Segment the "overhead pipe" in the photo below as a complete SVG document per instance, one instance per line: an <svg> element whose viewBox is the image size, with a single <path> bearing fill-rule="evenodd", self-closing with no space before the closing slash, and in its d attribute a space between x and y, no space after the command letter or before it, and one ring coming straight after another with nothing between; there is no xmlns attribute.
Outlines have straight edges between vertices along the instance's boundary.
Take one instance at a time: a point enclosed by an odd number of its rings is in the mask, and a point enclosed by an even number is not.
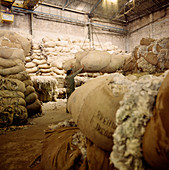
<svg viewBox="0 0 169 170"><path fill-rule="evenodd" d="M66 1L62 9L63 10L64 10L69 1L70 0L66 0Z"/></svg>
<svg viewBox="0 0 169 170"><path fill-rule="evenodd" d="M47 13L40 12L38 11L34 11L16 7L12 7L13 11L17 12L26 13L31 13L35 15L40 16L44 18L44 17L48 17L48 15L50 20L54 19L58 21L67 22L74 24L80 24L84 26L88 25L89 23L90 22L85 22L77 19L66 17L58 15L51 14ZM126 34L127 32L127 30L126 29L114 27L108 26L101 24L95 23L91 23L93 26L102 28L103 29L112 31L117 33L117 32L121 34Z"/></svg>
<svg viewBox="0 0 169 170"><path fill-rule="evenodd" d="M93 7L89 13L89 15L96 9L102 0L98 0L98 1Z"/></svg>

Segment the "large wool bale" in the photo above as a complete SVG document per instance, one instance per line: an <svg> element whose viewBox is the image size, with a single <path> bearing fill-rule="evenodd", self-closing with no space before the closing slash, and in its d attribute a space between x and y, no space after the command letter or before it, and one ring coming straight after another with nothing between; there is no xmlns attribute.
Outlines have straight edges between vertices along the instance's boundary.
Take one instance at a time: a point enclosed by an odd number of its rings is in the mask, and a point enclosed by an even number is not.
<svg viewBox="0 0 169 170"><path fill-rule="evenodd" d="M25 84L21 81L16 79L12 79L0 77L0 90L8 90L15 91L19 91L23 93L26 91Z"/></svg>
<svg viewBox="0 0 169 170"><path fill-rule="evenodd" d="M0 98L4 98L2 97L7 98L14 98L19 97L24 98L24 96L25 98L24 93L17 91L1 90L0 91Z"/></svg>
<svg viewBox="0 0 169 170"><path fill-rule="evenodd" d="M88 55L87 55L84 57L83 58L81 61L81 65L84 65L84 70L87 71L99 71L105 67L110 63L110 54L108 52L104 51L100 51L94 50L96 51L89 51Z"/></svg>
<svg viewBox="0 0 169 170"><path fill-rule="evenodd" d="M13 67L19 64L20 63L24 62L23 61L19 59L5 59L0 57L0 66L1 66L5 68Z"/></svg>
<svg viewBox="0 0 169 170"><path fill-rule="evenodd" d="M11 98L9 97L7 98L1 98L0 102L0 106L11 105L19 105L26 106L26 103L24 99L20 97Z"/></svg>
<svg viewBox="0 0 169 170"><path fill-rule="evenodd" d="M113 145L113 140L112 136L114 131L116 127L115 122L116 112L119 107L119 102L122 100L125 89L126 91L126 86L120 85L119 86L113 85L113 80L114 82L113 76L102 76L104 77L97 78L93 80L91 80L86 83L73 92L68 101L68 109L69 111L72 115L74 120L77 124L79 128L85 135L88 138L94 143L101 148L110 151ZM118 90L115 89L117 88Z"/></svg>
<svg viewBox="0 0 169 170"><path fill-rule="evenodd" d="M125 61L125 56L121 54L113 54L115 53L111 54L111 58L110 62L106 67L101 70L101 72L108 72L108 73L117 71L119 69L122 67Z"/></svg>
<svg viewBox="0 0 169 170"><path fill-rule="evenodd" d="M21 59L19 60L25 61L25 58L24 53L22 49L12 48L4 47L0 47L0 57L6 59Z"/></svg>
<svg viewBox="0 0 169 170"><path fill-rule="evenodd" d="M15 66L10 68L0 69L0 75L5 76L7 76L11 74L18 74L20 72L25 71L25 68L23 63L19 63L19 64Z"/></svg>
<svg viewBox="0 0 169 170"><path fill-rule="evenodd" d="M28 79L28 73L25 71L21 71L23 72L19 72L18 74L12 74L5 77L7 78L17 79L23 81Z"/></svg>
<svg viewBox="0 0 169 170"><path fill-rule="evenodd" d="M0 30L0 37L4 37L9 40L9 42L13 43L12 44L21 46L21 47L24 51L24 55L27 55L30 50L31 46L31 40L20 35L14 32L9 31L5 30Z"/></svg>
<svg viewBox="0 0 169 170"><path fill-rule="evenodd" d="M24 96L28 96L30 94L35 92L35 90L33 86L29 85L26 87L26 90L24 94L26 95Z"/></svg>
<svg viewBox="0 0 169 170"><path fill-rule="evenodd" d="M77 60L73 58L73 59L68 60L64 62L63 63L63 68L65 71L69 71L67 70L72 69L72 66L75 65L76 61Z"/></svg>
<svg viewBox="0 0 169 170"><path fill-rule="evenodd" d="M145 159L148 163L150 165L154 168L157 169L168 169L169 165L169 158L168 154L169 148L169 123L168 125L169 119L169 111L168 113L169 107L168 103L169 99L169 72L161 84L159 91L157 95L156 102L154 109L152 118L151 119L146 128L146 129L143 140L143 154Z"/></svg>
<svg viewBox="0 0 169 170"><path fill-rule="evenodd" d="M79 61L80 62L84 56L85 56L90 52L88 51L80 51L76 53L75 52L75 57L76 61Z"/></svg>

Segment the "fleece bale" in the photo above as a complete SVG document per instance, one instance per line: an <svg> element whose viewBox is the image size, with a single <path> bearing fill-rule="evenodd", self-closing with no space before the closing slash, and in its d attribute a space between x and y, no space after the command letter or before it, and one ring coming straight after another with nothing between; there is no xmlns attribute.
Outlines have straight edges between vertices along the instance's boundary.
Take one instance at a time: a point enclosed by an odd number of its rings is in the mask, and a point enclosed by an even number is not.
<svg viewBox="0 0 169 170"><path fill-rule="evenodd" d="M136 60L134 56L128 56L125 60L125 62L122 68L123 71L126 72L134 72L135 69L137 69L137 65Z"/></svg>
<svg viewBox="0 0 169 170"><path fill-rule="evenodd" d="M169 123L168 125L169 119L169 103L168 105L169 97L169 72L161 84L159 91L157 95L156 102L153 112L153 115L151 119L146 128L146 130L143 139L143 154L145 159L149 165L156 169L168 169L169 165L169 154L168 156L169 150Z"/></svg>
<svg viewBox="0 0 169 170"><path fill-rule="evenodd" d="M112 85L113 80L113 76L102 76L104 77L97 78L93 80L90 80L80 87L73 92L68 101L68 109L72 116L75 122L83 133L88 138L94 143L101 148L108 151L111 151L113 144L113 140L112 136L116 127L115 122L116 112L119 107L119 102L122 100L123 96L123 90L122 90L118 93L113 93L114 87L114 85Z"/></svg>
<svg viewBox="0 0 169 170"><path fill-rule="evenodd" d="M113 53L110 57L111 57L110 63L107 65L109 66L107 66L100 71L103 72L108 72L109 73L114 72L121 68L123 65L125 61L125 56L121 54L117 54Z"/></svg>
<svg viewBox="0 0 169 170"><path fill-rule="evenodd" d="M23 81L23 82L25 85L25 87L30 86L28 85L33 86L33 84L32 80L28 80L30 79Z"/></svg>
<svg viewBox="0 0 169 170"><path fill-rule="evenodd" d="M87 55L84 57L82 59L80 63L82 64L80 65L84 65L84 71L90 71L94 72L95 71L99 71L105 67L110 63L110 54L108 52L104 51L101 51L95 50L93 51L89 51L88 55Z"/></svg>
<svg viewBox="0 0 169 170"><path fill-rule="evenodd" d="M158 55L153 53L153 52L148 52L144 57L145 60L149 63L153 65L157 65L158 60L157 56Z"/></svg>

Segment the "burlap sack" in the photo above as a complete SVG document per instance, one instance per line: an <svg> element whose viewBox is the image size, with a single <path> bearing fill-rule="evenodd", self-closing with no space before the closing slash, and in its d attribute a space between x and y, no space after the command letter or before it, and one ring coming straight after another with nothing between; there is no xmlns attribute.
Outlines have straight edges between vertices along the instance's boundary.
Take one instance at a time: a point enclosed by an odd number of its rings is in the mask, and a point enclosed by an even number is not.
<svg viewBox="0 0 169 170"><path fill-rule="evenodd" d="M14 107L14 113L13 124L18 125L22 124L27 121L27 119L28 115L26 107L19 105L18 105Z"/></svg>
<svg viewBox="0 0 169 170"><path fill-rule="evenodd" d="M36 64L32 62L28 62L30 63L26 63L25 67L27 68L31 68L36 67Z"/></svg>
<svg viewBox="0 0 169 170"><path fill-rule="evenodd" d="M63 63L63 68L66 72L67 71L73 67L74 64L75 66L76 60L77 59L72 59L68 60L64 62Z"/></svg>
<svg viewBox="0 0 169 170"><path fill-rule="evenodd" d="M50 73L51 72L51 68L47 68L49 69L40 69L40 72L45 73Z"/></svg>
<svg viewBox="0 0 169 170"><path fill-rule="evenodd" d="M13 121L14 113L14 109L13 105L6 107L0 106L0 128L2 126L3 127L4 126L11 125Z"/></svg>
<svg viewBox="0 0 169 170"><path fill-rule="evenodd" d="M19 63L19 64L15 66L10 68L0 69L0 75L5 76L7 76L11 74L18 74L20 72L25 71L25 68L23 63Z"/></svg>
<svg viewBox="0 0 169 170"><path fill-rule="evenodd" d="M4 90L0 90L0 98L17 98L17 97L21 98L19 97L24 98L25 96L23 95L25 94L19 91L14 91Z"/></svg>
<svg viewBox="0 0 169 170"><path fill-rule="evenodd" d="M11 79L0 77L0 90L8 90L15 91L19 91L23 93L26 91L25 85L22 81L15 79Z"/></svg>
<svg viewBox="0 0 169 170"><path fill-rule="evenodd" d="M27 110L24 106L18 105L8 105L6 106L0 106L0 126L5 126L13 124L17 125L21 124L27 120Z"/></svg>
<svg viewBox="0 0 169 170"><path fill-rule="evenodd" d="M46 64L45 64L38 65L38 68L43 69L49 69L50 67L50 65Z"/></svg>
<svg viewBox="0 0 169 170"><path fill-rule="evenodd" d="M18 59L5 59L0 57L0 66L2 66L4 68L8 68L13 67L19 64L20 63L22 63L22 60Z"/></svg>
<svg viewBox="0 0 169 170"><path fill-rule="evenodd" d="M125 61L125 56L121 54L113 54L115 53L111 54L110 58L111 57L110 63L106 66L106 67L101 70L101 72L105 72L109 73L114 72L121 68L123 65Z"/></svg>
<svg viewBox="0 0 169 170"><path fill-rule="evenodd" d="M36 98L35 102L29 105L27 105L27 107L28 117L32 117L31 116L39 113L40 115L42 112L42 110L40 101L37 99Z"/></svg>
<svg viewBox="0 0 169 170"><path fill-rule="evenodd" d="M29 73L36 73L38 71L38 67L34 67L32 68L28 68L25 70Z"/></svg>
<svg viewBox="0 0 169 170"><path fill-rule="evenodd" d="M31 40L27 38L25 38L22 36L14 32L13 32L6 30L0 30L0 37L4 37L16 46L19 47L21 47L24 51L24 55L27 55L30 50L31 46Z"/></svg>
<svg viewBox="0 0 169 170"><path fill-rule="evenodd" d="M35 102L38 97L36 93L34 93L36 92L32 93L25 97L26 104L29 105Z"/></svg>
<svg viewBox="0 0 169 170"><path fill-rule="evenodd" d="M30 86L28 85L33 86L33 84L32 80L26 80L22 82L25 84L25 87Z"/></svg>
<svg viewBox="0 0 169 170"><path fill-rule="evenodd" d="M80 63L82 64L80 65L84 65L84 71L90 71L88 72L93 71L91 72L99 71L107 66L110 62L110 54L108 52L104 51L100 51L94 50L96 51L89 51L88 55L87 55L84 57L82 59Z"/></svg>
<svg viewBox="0 0 169 170"><path fill-rule="evenodd" d="M120 105L119 104L123 97L123 92L119 92L121 93L117 95L114 95L110 86L109 86L113 81L113 80L112 76L104 76L87 82L72 93L68 101L68 109L72 116L75 122L86 137L88 138L94 143L101 148L106 150L111 151L113 144L113 138L112 136L116 127L115 122L116 112Z"/></svg>
<svg viewBox="0 0 169 170"><path fill-rule="evenodd" d="M10 78L14 79L18 79L18 80L22 81L30 79L27 72L25 71L21 71L23 72L19 72L18 74L12 74L4 77L11 79Z"/></svg>
<svg viewBox="0 0 169 170"><path fill-rule="evenodd" d="M87 154L85 159L81 160L82 154L78 146L72 144L72 137L75 133L79 132L79 129L75 127L61 127L63 128L58 128L54 131L52 132L48 132L45 139L43 143L42 153L41 157L40 168L42 170L46 170L50 169L51 170L82 170L113 170L114 168L112 164L110 166L109 157L109 152L104 151L99 148L94 144L91 141L87 140Z"/></svg>
<svg viewBox="0 0 169 170"><path fill-rule="evenodd" d="M84 56L85 56L90 52L88 51L82 51L75 53L75 57L76 61L79 61L80 62Z"/></svg>
<svg viewBox="0 0 169 170"><path fill-rule="evenodd" d="M4 98L1 98L0 102L0 106L11 105L17 105L26 106L26 103L24 99L19 97L13 98L8 98L2 97Z"/></svg>
<svg viewBox="0 0 169 170"><path fill-rule="evenodd" d="M13 48L1 47L0 48L0 57L6 59L19 59L23 61L25 61L25 57L22 49Z"/></svg>
<svg viewBox="0 0 169 170"><path fill-rule="evenodd" d="M169 149L169 106L168 102L169 100L169 72L166 77L163 81L160 87L159 91L157 95L156 103L154 108L153 115L151 119L146 128L146 129L143 140L143 154L145 159L148 163L149 164L156 169L168 169L169 165L169 157L168 153Z"/></svg>
<svg viewBox="0 0 169 170"><path fill-rule="evenodd" d="M39 60L37 59L33 59L32 62L38 65L43 64L45 64L47 61L44 59Z"/></svg>
<svg viewBox="0 0 169 170"><path fill-rule="evenodd" d="M29 85L26 87L25 96L29 96L28 95L35 92L35 90L33 86Z"/></svg>
<svg viewBox="0 0 169 170"><path fill-rule="evenodd" d="M61 70L55 67L53 67L52 70L53 72L59 75L64 75L65 74L64 70Z"/></svg>
<svg viewBox="0 0 169 170"><path fill-rule="evenodd" d="M49 41L44 43L44 47L55 47L56 46L56 42L52 41Z"/></svg>

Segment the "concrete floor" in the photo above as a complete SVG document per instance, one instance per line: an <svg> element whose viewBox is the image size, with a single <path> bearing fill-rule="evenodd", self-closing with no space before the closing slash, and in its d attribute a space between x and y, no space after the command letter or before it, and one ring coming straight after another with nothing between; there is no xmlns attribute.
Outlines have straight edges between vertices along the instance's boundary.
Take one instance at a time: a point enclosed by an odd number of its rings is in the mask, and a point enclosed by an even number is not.
<svg viewBox="0 0 169 170"><path fill-rule="evenodd" d="M43 112L41 117L33 118L29 119L28 123L20 128L13 127L13 131L12 128L8 131L1 132L0 137L0 170L26 170L31 168L29 167L34 160L41 154L41 149L43 144L43 140L45 136L45 131L48 127L50 125L54 125L61 121L71 118L71 115L66 113L66 101L64 100L59 100L56 102L52 102L44 103L42 108Z"/></svg>

